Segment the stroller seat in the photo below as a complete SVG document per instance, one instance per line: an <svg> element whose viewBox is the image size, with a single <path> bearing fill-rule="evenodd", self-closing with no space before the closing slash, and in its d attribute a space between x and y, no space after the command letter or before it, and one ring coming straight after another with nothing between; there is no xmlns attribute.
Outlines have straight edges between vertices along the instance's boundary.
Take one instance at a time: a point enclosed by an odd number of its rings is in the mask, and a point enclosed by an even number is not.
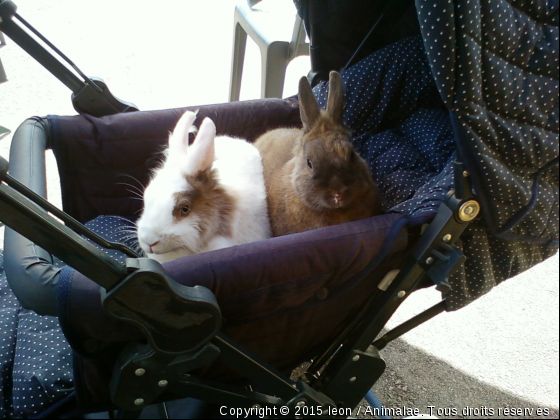
<svg viewBox="0 0 560 420"><path fill-rule="evenodd" d="M495 76L492 55L471 40L480 34L468 26L442 27L439 35L428 28L456 20L446 7L428 11L420 4L417 9L423 37L408 38L379 51L381 55L404 44L419 46L426 51L424 78L432 80L433 87L418 108L397 100L410 114L391 121L391 113L377 125L355 134L355 145L369 162L377 182L382 186L386 214L375 218L179 259L163 265L166 274L178 284L206 287L216 297L223 319L223 330L233 341L217 334L205 348L220 353L223 358L192 370L194 378L180 380L179 387L196 395L203 387L212 397L227 390L214 382L239 383L241 369L249 382L274 384L265 397L255 391L243 396L276 405L283 399L294 406L302 397L352 407L384 370L377 351L406 328L384 339L373 340L400 301L418 287L436 282L447 298L428 315L460 308L490 290L494 285L554 254L557 247L557 208L549 198L557 196L558 172L553 143L558 135L557 95L530 105L539 111L539 118L521 138L534 141L503 156L504 140L517 129L495 113L493 106L511 99L502 85L491 88L488 81ZM185 108L139 112L95 118L88 116L52 116L25 121L13 139L11 175L44 193L43 150L54 149L61 178L64 210L82 223L120 223L113 230L128 226L121 217L134 218L142 205L129 192L130 176L144 185L169 132ZM64 335L75 350L74 385L83 411L109 406L123 389L115 373L130 341L145 344L145 337L133 326L108 316L103 310L104 289L74 268L55 269L52 256L10 230L6 237L6 267L12 288L22 303L40 313L59 316ZM290 98L198 107L197 125L207 115L215 121L219 132L254 139L265 130L281 126L300 126L297 99ZM532 28L539 60L554 49L555 28L546 17L530 15L540 23ZM305 360L326 362L331 356L333 361L322 371L300 380L298 389L284 374ZM530 71L532 84L520 86L518 95L533 99L541 81L557 83L557 74ZM508 56L520 72L541 68L535 62L521 63ZM485 75L476 87L474 80L457 69L465 67ZM473 213L472 200L481 203L483 219L460 218ZM393 71L393 63L375 59L372 68ZM11 227L16 216L1 207L0 213ZM316 97L324 99L327 86L320 84L315 88ZM494 102L485 100L489 88L496 94ZM470 85L468 92L454 89L462 84ZM485 17L495 13L485 2ZM414 282L407 276L416 270L420 273ZM247 350L245 354L233 345L234 341ZM402 92L395 86L386 85L391 92ZM373 83L385 79L364 78ZM116 219L96 219L108 215Z"/></svg>

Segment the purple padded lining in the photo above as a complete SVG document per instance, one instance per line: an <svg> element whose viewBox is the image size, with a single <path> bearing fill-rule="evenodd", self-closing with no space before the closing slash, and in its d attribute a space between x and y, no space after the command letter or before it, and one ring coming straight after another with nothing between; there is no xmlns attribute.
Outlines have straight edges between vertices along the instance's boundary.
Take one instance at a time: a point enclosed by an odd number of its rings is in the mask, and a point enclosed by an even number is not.
<svg viewBox="0 0 560 420"><path fill-rule="evenodd" d="M370 273L366 268L386 244L391 228L404 217L395 213L327 228L271 239L177 259L163 264L167 273L178 282L189 286L202 285L213 291L220 305L223 317L223 331L248 350L280 369L293 369L319 348L332 340L363 305L385 274L399 264L398 252L406 249L408 236L405 228L392 240L388 257ZM72 273L71 284L65 284L65 307L60 319L64 332L74 348L84 357L75 360L76 385L83 407L108 402L108 383L114 358L119 350L130 340L142 339L142 335L135 327L113 319L102 311L100 287L76 271ZM239 378L217 363L206 372L207 376L227 381Z"/></svg>
<svg viewBox="0 0 560 420"><path fill-rule="evenodd" d="M126 113L99 118L87 116L49 116L51 123L50 146L55 154L61 181L63 209L82 223L101 215L117 215L127 217L135 217L141 208L141 201L130 198L136 197L132 190L148 183L150 169L157 165L160 153L167 143L168 137L180 116L187 110L199 111L194 125L198 126L204 117L210 117L216 123L217 133L254 140L265 131L282 126L301 126L297 99L264 99L196 107Z"/></svg>

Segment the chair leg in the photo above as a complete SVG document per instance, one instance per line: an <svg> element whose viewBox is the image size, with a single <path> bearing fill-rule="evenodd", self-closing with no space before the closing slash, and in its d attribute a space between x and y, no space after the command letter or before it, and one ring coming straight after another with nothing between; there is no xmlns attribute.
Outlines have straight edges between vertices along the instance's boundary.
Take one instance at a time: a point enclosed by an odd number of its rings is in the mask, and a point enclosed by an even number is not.
<svg viewBox="0 0 560 420"><path fill-rule="evenodd" d="M247 34L240 24L236 21L234 31L234 38L232 58L232 64L230 84L230 91L229 100L230 102L239 101L243 68L246 46Z"/></svg>
<svg viewBox="0 0 560 420"><path fill-rule="evenodd" d="M285 42L274 42L269 45L267 49L261 49L262 59L262 70L261 93L261 98L282 98L286 71L288 65L289 43Z"/></svg>

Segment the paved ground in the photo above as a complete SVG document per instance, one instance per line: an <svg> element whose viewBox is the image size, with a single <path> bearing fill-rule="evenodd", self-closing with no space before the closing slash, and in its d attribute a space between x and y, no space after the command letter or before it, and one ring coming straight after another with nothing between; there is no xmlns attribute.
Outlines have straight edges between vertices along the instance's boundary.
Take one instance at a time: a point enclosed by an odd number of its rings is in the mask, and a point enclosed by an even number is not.
<svg viewBox="0 0 560 420"><path fill-rule="evenodd" d="M388 346L383 352L389 366L388 372L374 389L386 406L396 408L405 406L429 413L430 407L443 418L505 417L505 409L530 409L520 417L526 418L558 417L559 396L558 339L559 333L558 256L501 285L488 295L460 311L441 315ZM20 13L69 56L89 75L102 76L117 96L135 103L143 110L226 102L228 97L234 0L175 1L99 0L95 2L16 0ZM28 116L52 114L73 114L69 91L8 39L9 45L0 51L10 81L0 86L0 124L13 130ZM249 44L241 99L253 99L259 96L260 64L256 47ZM410 297L391 323L396 324L439 301L437 293L431 290L418 292ZM295 94L298 78L307 72L308 63L304 57L296 61L288 70L284 95ZM49 188L56 203L56 171L52 169L49 176ZM0 155L7 156L10 137L0 141ZM476 410L463 416L465 406Z"/></svg>

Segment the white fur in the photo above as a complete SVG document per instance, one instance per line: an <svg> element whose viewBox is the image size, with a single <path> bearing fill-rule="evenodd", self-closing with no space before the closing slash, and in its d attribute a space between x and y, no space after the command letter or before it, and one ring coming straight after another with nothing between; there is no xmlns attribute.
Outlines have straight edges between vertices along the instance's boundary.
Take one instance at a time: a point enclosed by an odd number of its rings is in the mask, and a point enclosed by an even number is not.
<svg viewBox="0 0 560 420"><path fill-rule="evenodd" d="M144 211L138 222L138 236L140 245L148 256L161 262L182 256L218 249L272 237L267 210L262 160L259 151L251 144L244 140L223 136L215 137L215 125L208 117L203 121L193 144L188 146L188 133L196 116L191 112L186 112L179 121L169 141L169 149L163 166L154 172L154 176L144 193ZM200 219L204 217L193 212L178 222L173 219L172 214L174 205L173 194L190 188L184 175L193 175L210 163L217 172L220 185L234 198L235 207L230 219L231 237L208 235L203 238L197 226ZM160 242L150 250L150 243Z"/></svg>

